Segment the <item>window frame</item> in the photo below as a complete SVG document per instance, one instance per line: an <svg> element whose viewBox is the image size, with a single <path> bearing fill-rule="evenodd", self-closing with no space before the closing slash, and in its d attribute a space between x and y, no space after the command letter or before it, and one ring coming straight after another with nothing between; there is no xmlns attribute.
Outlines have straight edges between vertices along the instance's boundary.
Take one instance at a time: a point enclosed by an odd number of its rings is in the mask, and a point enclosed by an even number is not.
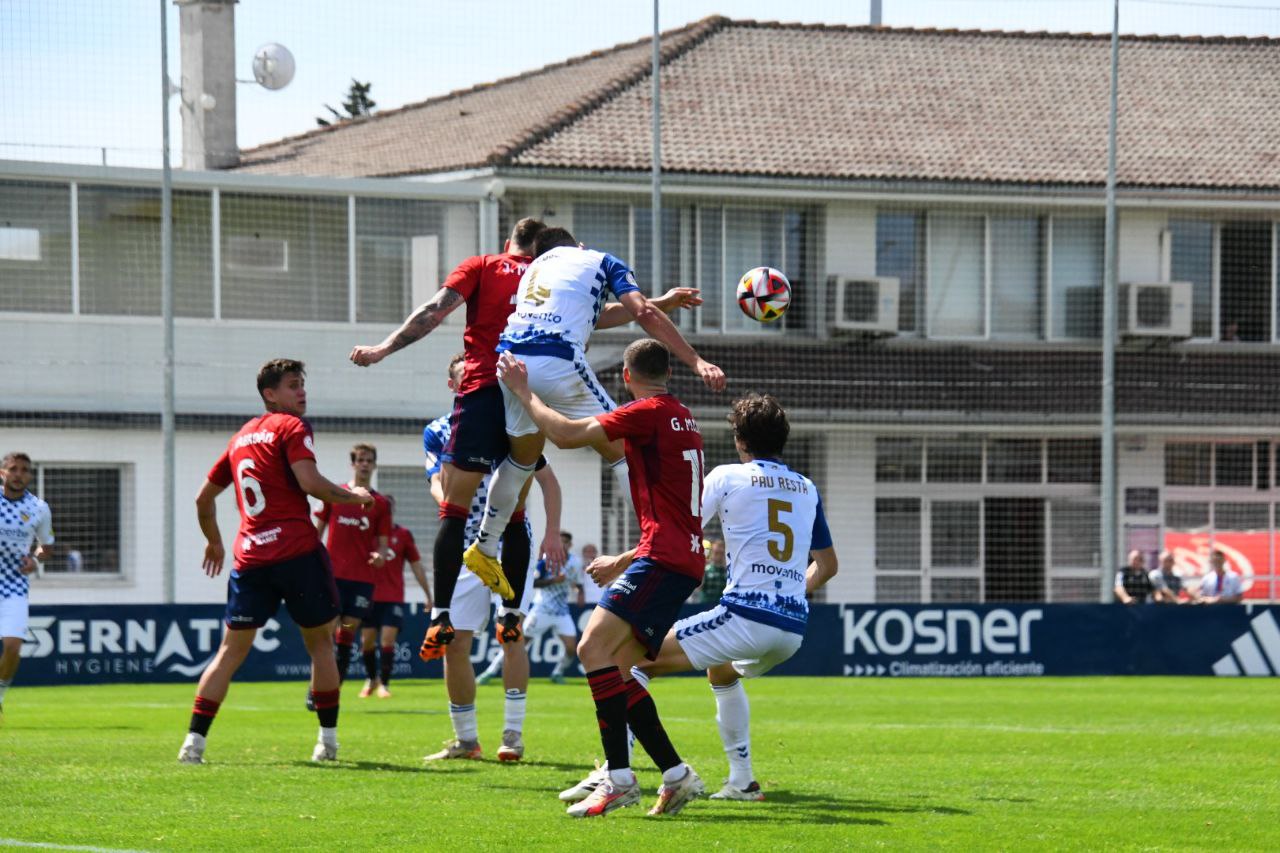
<svg viewBox="0 0 1280 853"><path fill-rule="evenodd" d="M45 474L51 469L88 470L111 470L118 474L118 497L115 508L115 523L117 530L116 569L112 571L52 571L39 563L35 576L43 581L63 585L79 585L101 583L118 583L132 579L134 559L133 531L128 528L133 520L130 511L133 501L134 467L131 463L117 462L92 462L76 460L53 460L33 463L33 479L29 491L43 499L46 492ZM53 547L66 542L60 542L58 507L55 502L49 504L52 517L52 527L55 538Z"/></svg>

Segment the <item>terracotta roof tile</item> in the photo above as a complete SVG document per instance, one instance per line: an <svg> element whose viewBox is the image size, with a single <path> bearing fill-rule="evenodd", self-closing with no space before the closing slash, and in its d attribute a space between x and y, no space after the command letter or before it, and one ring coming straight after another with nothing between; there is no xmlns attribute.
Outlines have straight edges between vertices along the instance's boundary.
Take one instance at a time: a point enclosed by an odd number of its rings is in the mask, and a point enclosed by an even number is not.
<svg viewBox="0 0 1280 853"><path fill-rule="evenodd" d="M712 18L663 36L663 168L676 173L1043 184L1100 184L1104 181L1110 48L1108 36L787 25ZM649 170L650 111L649 42L645 40L482 87L245 152L245 170L279 173L393 175L449 170L477 165L620 171ZM1118 173L1123 185L1223 188L1280 187L1280 86L1280 40L1133 36L1122 38Z"/></svg>

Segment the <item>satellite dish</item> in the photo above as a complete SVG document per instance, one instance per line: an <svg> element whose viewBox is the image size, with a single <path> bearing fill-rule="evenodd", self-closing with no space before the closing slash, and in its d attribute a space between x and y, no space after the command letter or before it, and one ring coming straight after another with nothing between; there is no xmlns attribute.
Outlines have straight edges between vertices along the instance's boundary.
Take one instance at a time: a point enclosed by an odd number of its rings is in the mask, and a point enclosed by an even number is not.
<svg viewBox="0 0 1280 853"><path fill-rule="evenodd" d="M259 47L255 52L252 66L254 77L258 84L269 90L278 90L287 86L293 78L295 71L294 57L286 47L277 43L269 43Z"/></svg>

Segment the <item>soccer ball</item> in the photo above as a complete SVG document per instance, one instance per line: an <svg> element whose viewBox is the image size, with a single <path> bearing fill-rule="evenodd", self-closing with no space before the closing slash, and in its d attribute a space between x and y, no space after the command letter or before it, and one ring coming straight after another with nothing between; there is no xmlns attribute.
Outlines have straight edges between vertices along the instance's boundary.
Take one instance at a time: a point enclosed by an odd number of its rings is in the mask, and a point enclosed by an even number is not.
<svg viewBox="0 0 1280 853"><path fill-rule="evenodd" d="M748 317L763 323L771 322L781 317L789 307L792 296L791 286L785 275L778 270L768 267L757 267L744 274L737 287L736 298L741 309Z"/></svg>

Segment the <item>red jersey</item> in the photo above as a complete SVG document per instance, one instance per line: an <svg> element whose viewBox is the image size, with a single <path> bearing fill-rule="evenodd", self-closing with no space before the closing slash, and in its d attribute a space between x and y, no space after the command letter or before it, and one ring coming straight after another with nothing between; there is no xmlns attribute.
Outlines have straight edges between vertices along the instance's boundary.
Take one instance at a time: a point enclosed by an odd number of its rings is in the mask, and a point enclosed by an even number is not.
<svg viewBox="0 0 1280 853"><path fill-rule="evenodd" d="M207 475L209 482L225 488L234 482L241 522L233 547L233 559L236 569L250 569L291 559L314 551L320 543L310 519L309 504L290 467L293 462L315 459L312 430L304 420L292 414L268 413L249 421L238 431Z"/></svg>
<svg viewBox="0 0 1280 853"><path fill-rule="evenodd" d="M697 422L688 409L670 394L665 393L631 402L612 412L596 416L610 440L623 439L634 504L640 521L641 537L635 558L646 557L668 569L701 580L704 570L704 554L702 546L701 503L703 469L702 442Z"/></svg>
<svg viewBox="0 0 1280 853"><path fill-rule="evenodd" d="M453 270L442 285L459 293L467 302L466 325L464 332L464 376L457 393L464 394L497 382L496 367L498 356L496 348L509 316L514 310L519 283L532 258L511 253L470 257Z"/></svg>
<svg viewBox="0 0 1280 853"><path fill-rule="evenodd" d="M369 564L370 554L378 549L378 537L390 535L390 505L386 498L371 490L376 502L370 507L354 504L323 504L315 513L315 517L325 522L327 526L326 546L329 552L335 578L373 584L375 568Z"/></svg>
<svg viewBox="0 0 1280 853"><path fill-rule="evenodd" d="M388 544L395 556L384 564L382 568L374 570L375 580L373 600L377 602L403 603L405 599L404 571L406 562L415 563L420 561L421 557L411 532L400 525L392 525Z"/></svg>

